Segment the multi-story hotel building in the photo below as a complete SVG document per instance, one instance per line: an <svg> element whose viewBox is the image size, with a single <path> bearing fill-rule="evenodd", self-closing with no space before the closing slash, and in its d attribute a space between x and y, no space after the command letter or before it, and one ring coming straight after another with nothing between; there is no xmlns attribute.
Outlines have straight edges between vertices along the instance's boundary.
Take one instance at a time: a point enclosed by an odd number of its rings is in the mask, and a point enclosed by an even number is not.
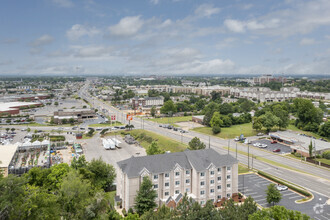
<svg viewBox="0 0 330 220"><path fill-rule="evenodd" d="M170 207L175 207L185 193L203 206L209 200L213 200L215 204L225 198L236 196L238 192L238 161L233 157L229 155L221 155L212 149L205 149L203 150L196 150L192 151L188 150L181 152L138 157L134 157L118 162L119 170L117 177L117 197L119 197L122 203L122 207L127 210L134 207L136 195L143 180L143 177L148 176L152 182L157 193L156 203L159 205L165 204Z"/></svg>

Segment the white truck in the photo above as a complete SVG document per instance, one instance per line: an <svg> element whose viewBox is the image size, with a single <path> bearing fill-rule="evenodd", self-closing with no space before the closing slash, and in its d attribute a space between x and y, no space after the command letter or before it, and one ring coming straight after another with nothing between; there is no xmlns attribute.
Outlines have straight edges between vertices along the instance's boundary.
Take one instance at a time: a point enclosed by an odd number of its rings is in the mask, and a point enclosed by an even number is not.
<svg viewBox="0 0 330 220"><path fill-rule="evenodd" d="M120 144L121 142L116 138L112 138L113 142L114 142L116 147L119 148L121 148Z"/></svg>

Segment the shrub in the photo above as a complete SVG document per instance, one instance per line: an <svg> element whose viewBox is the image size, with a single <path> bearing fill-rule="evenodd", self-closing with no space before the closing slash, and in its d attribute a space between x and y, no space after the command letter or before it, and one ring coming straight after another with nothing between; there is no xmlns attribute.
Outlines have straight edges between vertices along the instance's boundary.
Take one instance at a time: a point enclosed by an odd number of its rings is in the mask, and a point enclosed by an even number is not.
<svg viewBox="0 0 330 220"><path fill-rule="evenodd" d="M322 157L326 159L330 159L330 150L323 152Z"/></svg>
<svg viewBox="0 0 330 220"><path fill-rule="evenodd" d="M122 209L122 214L125 216L127 216L127 213L125 208Z"/></svg>
<svg viewBox="0 0 330 220"><path fill-rule="evenodd" d="M134 212L132 208L129 208L128 213L134 214Z"/></svg>
<svg viewBox="0 0 330 220"><path fill-rule="evenodd" d="M217 134L221 132L221 130L220 126L216 125L212 127L212 130L213 134Z"/></svg>

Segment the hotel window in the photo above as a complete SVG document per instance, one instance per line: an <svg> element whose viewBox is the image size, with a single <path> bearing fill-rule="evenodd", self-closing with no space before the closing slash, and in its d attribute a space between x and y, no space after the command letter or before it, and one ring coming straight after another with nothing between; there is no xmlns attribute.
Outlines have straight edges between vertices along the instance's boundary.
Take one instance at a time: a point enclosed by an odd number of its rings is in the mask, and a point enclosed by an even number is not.
<svg viewBox="0 0 330 220"><path fill-rule="evenodd" d="M229 192L227 195L227 198L230 198L231 196L231 194Z"/></svg>
<svg viewBox="0 0 330 220"><path fill-rule="evenodd" d="M210 171L210 175L214 175L214 171Z"/></svg>
<svg viewBox="0 0 330 220"><path fill-rule="evenodd" d="M231 167L227 167L227 171L231 171Z"/></svg>
<svg viewBox="0 0 330 220"><path fill-rule="evenodd" d="M218 185L217 188L219 191L221 189L221 185Z"/></svg>
<svg viewBox="0 0 330 220"><path fill-rule="evenodd" d="M180 183L180 181L175 181L175 185L179 185Z"/></svg>
<svg viewBox="0 0 330 220"><path fill-rule="evenodd" d="M186 184L189 184L190 183L190 179L186 179Z"/></svg>
<svg viewBox="0 0 330 220"><path fill-rule="evenodd" d="M165 196L168 196L169 194L169 192L165 192Z"/></svg>
<svg viewBox="0 0 330 220"><path fill-rule="evenodd" d="M186 175L190 175L190 170L186 170Z"/></svg>
<svg viewBox="0 0 330 220"><path fill-rule="evenodd" d="M217 198L220 199L221 199L221 195L218 195Z"/></svg>
<svg viewBox="0 0 330 220"><path fill-rule="evenodd" d="M229 184L227 184L227 188L230 188L232 186Z"/></svg>
<svg viewBox="0 0 330 220"><path fill-rule="evenodd" d="M165 178L168 178L169 177L169 173L165 173Z"/></svg>
<svg viewBox="0 0 330 220"><path fill-rule="evenodd" d="M214 193L214 189L210 189L210 193Z"/></svg>
<svg viewBox="0 0 330 220"><path fill-rule="evenodd" d="M186 188L186 189L187 194L190 190L189 188Z"/></svg>
<svg viewBox="0 0 330 220"><path fill-rule="evenodd" d="M230 180L231 176L229 175L227 175L227 180Z"/></svg>
<svg viewBox="0 0 330 220"><path fill-rule="evenodd" d="M200 174L201 177L204 177L205 175L204 171L203 173L202 171Z"/></svg>
<svg viewBox="0 0 330 220"><path fill-rule="evenodd" d="M165 182L165 187L169 187L169 182Z"/></svg>
<svg viewBox="0 0 330 220"><path fill-rule="evenodd" d="M176 189L175 194L179 194L180 192L181 191L177 190Z"/></svg>
<svg viewBox="0 0 330 220"><path fill-rule="evenodd" d="M158 175L154 175L154 178L155 180L158 179Z"/></svg>
<svg viewBox="0 0 330 220"><path fill-rule="evenodd" d="M221 176L218 176L217 179L219 181L221 181Z"/></svg>
<svg viewBox="0 0 330 220"><path fill-rule="evenodd" d="M203 189L201 192L200 190L200 195L204 195L205 193L205 191Z"/></svg>
<svg viewBox="0 0 330 220"><path fill-rule="evenodd" d="M205 184L204 180L203 182L202 180L200 183L201 186L204 186Z"/></svg>
<svg viewBox="0 0 330 220"><path fill-rule="evenodd" d="M221 172L221 168L219 168L217 170L219 174Z"/></svg>
<svg viewBox="0 0 330 220"><path fill-rule="evenodd" d="M204 205L205 202L204 201L200 201L200 205Z"/></svg>
<svg viewBox="0 0 330 220"><path fill-rule="evenodd" d="M155 184L154 187L154 189L157 189L158 188L158 184Z"/></svg>
<svg viewBox="0 0 330 220"><path fill-rule="evenodd" d="M210 184L214 184L214 180L210 180Z"/></svg>
<svg viewBox="0 0 330 220"><path fill-rule="evenodd" d="M178 176L180 175L180 172L176 172L175 175Z"/></svg>

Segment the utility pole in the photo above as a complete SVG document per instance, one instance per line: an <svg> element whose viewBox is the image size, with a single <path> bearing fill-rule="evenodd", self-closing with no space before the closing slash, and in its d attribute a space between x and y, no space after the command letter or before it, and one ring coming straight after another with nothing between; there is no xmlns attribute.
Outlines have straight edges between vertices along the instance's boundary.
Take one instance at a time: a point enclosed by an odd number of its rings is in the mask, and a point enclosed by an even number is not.
<svg viewBox="0 0 330 220"><path fill-rule="evenodd" d="M249 164L249 143L248 146L248 169L250 169Z"/></svg>
<svg viewBox="0 0 330 220"><path fill-rule="evenodd" d="M210 135L209 137L209 150L210 148Z"/></svg>
<svg viewBox="0 0 330 220"><path fill-rule="evenodd" d="M237 158L237 142L236 144L236 160Z"/></svg>
<svg viewBox="0 0 330 220"><path fill-rule="evenodd" d="M229 154L230 142L230 138L228 141L228 156Z"/></svg>
<svg viewBox="0 0 330 220"><path fill-rule="evenodd" d="M181 143L183 143L183 134L181 132Z"/></svg>

